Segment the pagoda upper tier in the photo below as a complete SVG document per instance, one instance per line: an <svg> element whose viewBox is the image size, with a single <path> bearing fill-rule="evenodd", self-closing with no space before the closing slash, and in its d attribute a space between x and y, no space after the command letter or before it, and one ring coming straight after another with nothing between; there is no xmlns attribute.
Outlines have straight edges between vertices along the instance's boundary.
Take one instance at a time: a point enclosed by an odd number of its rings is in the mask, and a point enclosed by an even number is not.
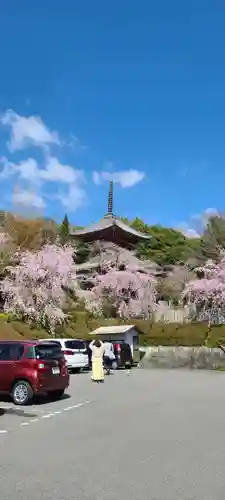
<svg viewBox="0 0 225 500"><path fill-rule="evenodd" d="M108 201L108 213L98 222L92 224L81 230L76 230L71 232L71 236L72 236L85 242L89 243L100 240L113 242L122 247L129 248L133 248L138 242L149 240L150 236L144 233L138 231L123 222L117 217L113 213L113 182L111 181L110 183Z"/></svg>

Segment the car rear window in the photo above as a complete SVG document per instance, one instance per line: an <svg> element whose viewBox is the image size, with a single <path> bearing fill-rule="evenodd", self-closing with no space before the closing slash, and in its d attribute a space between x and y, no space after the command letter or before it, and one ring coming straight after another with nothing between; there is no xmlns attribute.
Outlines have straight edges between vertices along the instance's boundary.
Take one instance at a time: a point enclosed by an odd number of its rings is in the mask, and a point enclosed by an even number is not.
<svg viewBox="0 0 225 500"><path fill-rule="evenodd" d="M21 344L14 343L10 344L5 343L0 345L0 360L3 361L18 361L23 357L24 351L24 346Z"/></svg>
<svg viewBox="0 0 225 500"><path fill-rule="evenodd" d="M86 345L84 341L80 340L68 340L70 341L65 341L65 346L67 349L78 350L86 350Z"/></svg>
<svg viewBox="0 0 225 500"><path fill-rule="evenodd" d="M36 346L35 347L35 357L38 359L44 360L51 359L59 359L63 357L63 355L60 344L51 342L53 343L49 344L43 344Z"/></svg>

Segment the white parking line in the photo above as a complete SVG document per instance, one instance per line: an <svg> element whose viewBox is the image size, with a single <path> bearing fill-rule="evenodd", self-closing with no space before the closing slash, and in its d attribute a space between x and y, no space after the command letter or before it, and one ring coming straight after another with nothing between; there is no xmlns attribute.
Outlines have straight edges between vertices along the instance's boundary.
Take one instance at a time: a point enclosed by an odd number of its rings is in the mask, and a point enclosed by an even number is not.
<svg viewBox="0 0 225 500"><path fill-rule="evenodd" d="M88 400L82 403L77 404L71 407L73 409L75 409L86 405L91 403L91 400Z"/></svg>
<svg viewBox="0 0 225 500"><path fill-rule="evenodd" d="M63 411L68 411L79 408L80 407L82 407L90 403L91 401L88 400L88 401L83 402L75 405L64 408Z"/></svg>
<svg viewBox="0 0 225 500"><path fill-rule="evenodd" d="M21 422L19 426L20 427L27 427L34 423L36 423L40 421L40 419L49 419L56 416L61 414L64 412L72 410L77 409L91 403L91 400L88 400L74 405L73 406L69 406L60 410L57 410L52 413L49 413L44 415L40 415L40 417L38 418L32 418L28 421ZM0 434L6 434L9 432L9 430L5 429L1 429L3 430L0 430ZM11 428L10 431L13 430Z"/></svg>

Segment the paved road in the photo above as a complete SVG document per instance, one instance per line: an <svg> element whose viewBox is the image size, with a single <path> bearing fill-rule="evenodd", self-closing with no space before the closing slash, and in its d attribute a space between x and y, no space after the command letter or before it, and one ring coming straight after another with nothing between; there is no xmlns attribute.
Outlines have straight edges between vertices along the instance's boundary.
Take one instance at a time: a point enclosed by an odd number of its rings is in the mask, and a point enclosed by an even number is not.
<svg viewBox="0 0 225 500"><path fill-rule="evenodd" d="M30 407L24 412L15 413L9 409L0 419L1 498L5 500L66 500L224 500L225 482L225 375L221 373L197 372L135 370L129 378L122 372L107 378L105 384L97 386L91 383L88 375L74 375L71 382L70 397L59 402ZM12 406L8 403L2 403L5 408Z"/></svg>

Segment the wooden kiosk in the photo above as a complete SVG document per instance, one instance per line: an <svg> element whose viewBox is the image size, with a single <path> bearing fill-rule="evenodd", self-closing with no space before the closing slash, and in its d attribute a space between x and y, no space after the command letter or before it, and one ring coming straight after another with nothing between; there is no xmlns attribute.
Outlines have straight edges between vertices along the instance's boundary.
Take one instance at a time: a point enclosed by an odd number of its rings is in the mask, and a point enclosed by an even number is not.
<svg viewBox="0 0 225 500"><path fill-rule="evenodd" d="M95 337L100 337L103 342L107 341L111 342L115 344L115 343L123 341L129 344L132 352L132 355L135 359L135 351L137 351L139 346L139 334L138 330L135 325L116 325L114 326L102 326L93 331L89 333L90 336Z"/></svg>

